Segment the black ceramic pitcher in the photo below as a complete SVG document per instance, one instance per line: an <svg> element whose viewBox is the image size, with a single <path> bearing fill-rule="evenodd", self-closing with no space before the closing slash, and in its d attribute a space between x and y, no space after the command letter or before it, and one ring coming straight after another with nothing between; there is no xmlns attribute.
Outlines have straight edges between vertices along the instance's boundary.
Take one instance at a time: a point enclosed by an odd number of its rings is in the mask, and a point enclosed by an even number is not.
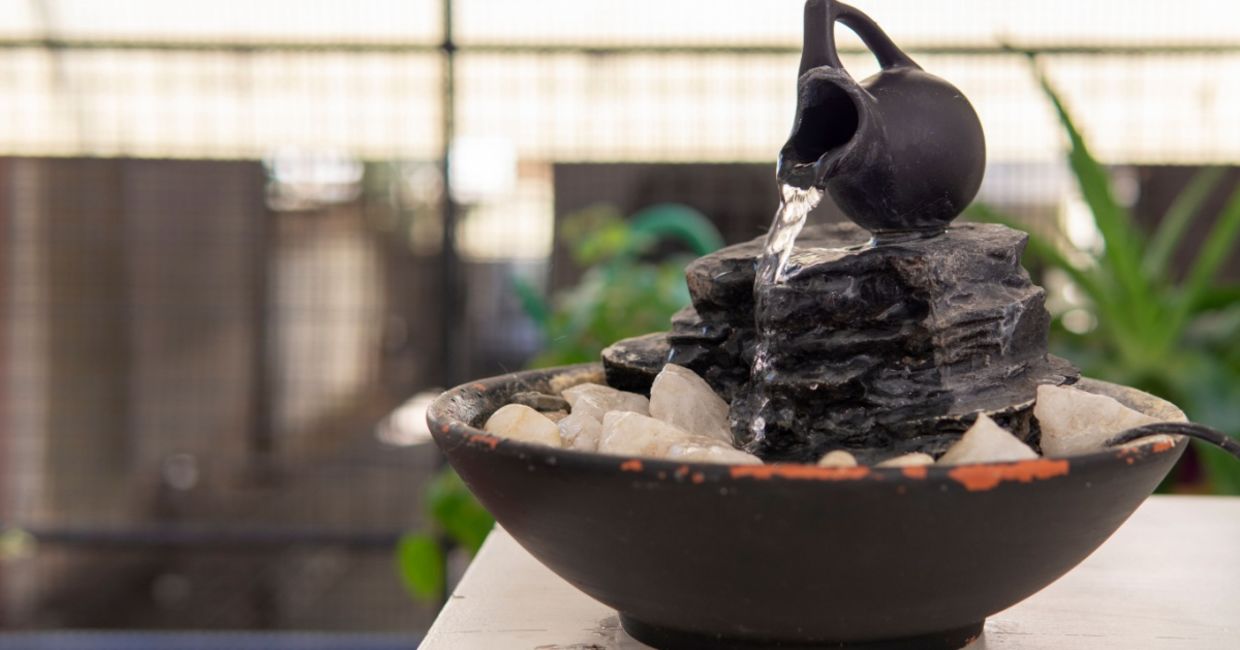
<svg viewBox="0 0 1240 650"><path fill-rule="evenodd" d="M896 46L867 15L848 5L830 0L809 0L805 7L804 40L797 91L797 106L792 134L779 155L778 180L802 188L814 186L828 191L842 210L859 225L880 236L905 233L930 235L943 230L976 196L985 168L985 144L980 122L970 103L954 85L926 72ZM843 68L836 49L833 26L837 20L855 31L878 59L881 71L859 83Z"/></svg>

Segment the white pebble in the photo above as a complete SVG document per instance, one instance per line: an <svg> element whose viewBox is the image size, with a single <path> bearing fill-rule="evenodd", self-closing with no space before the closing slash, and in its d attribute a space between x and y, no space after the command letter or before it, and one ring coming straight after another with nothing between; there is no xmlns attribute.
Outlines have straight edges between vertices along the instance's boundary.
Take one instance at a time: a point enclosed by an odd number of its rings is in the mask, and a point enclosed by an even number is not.
<svg viewBox="0 0 1240 650"><path fill-rule="evenodd" d="M590 416L602 423L605 414L612 411L634 412L644 415L649 415L649 399L642 395L623 391L599 384L586 383L567 388L562 392L562 396L571 405L571 413Z"/></svg>
<svg viewBox="0 0 1240 650"><path fill-rule="evenodd" d="M953 465L994 462L1010 462L1037 458L1038 454L1030 447L997 424L985 414L979 414L977 420L962 436L936 463L943 465Z"/></svg>
<svg viewBox="0 0 1240 650"><path fill-rule="evenodd" d="M887 468L916 467L930 465L934 463L934 458L928 454L919 452L915 452L888 459L877 464L876 467Z"/></svg>
<svg viewBox="0 0 1240 650"><path fill-rule="evenodd" d="M722 443L714 439L701 436L694 437L674 442L668 448L665 458L669 460L703 462L712 463L754 465L763 464L762 460L755 456L732 446L726 443Z"/></svg>
<svg viewBox="0 0 1240 650"><path fill-rule="evenodd" d="M844 450L834 450L824 455L816 464L820 467L838 467L842 468L855 467L859 464L852 454Z"/></svg>
<svg viewBox="0 0 1240 650"><path fill-rule="evenodd" d="M707 437L732 445L734 440L728 420L729 404L716 394L707 382L691 370L675 364L666 364L652 384L648 413L654 417L695 435Z"/></svg>
<svg viewBox="0 0 1240 650"><path fill-rule="evenodd" d="M1041 428L1041 447L1045 456L1065 456L1103 450L1107 440L1128 429L1157 422L1158 420L1127 407L1111 397L1090 393L1076 388L1047 385L1038 386L1034 414ZM1146 444L1162 437L1171 442L1170 436L1147 436L1125 446Z"/></svg>
<svg viewBox="0 0 1240 650"><path fill-rule="evenodd" d="M674 443L691 437L689 433L662 421L634 412L611 411L605 414L602 425L602 435L598 450L603 453L660 458L665 456L670 446Z"/></svg>
<svg viewBox="0 0 1240 650"><path fill-rule="evenodd" d="M488 433L510 439L561 448L561 440L559 430L555 423L539 412L527 406L516 404L509 404L497 410L485 423L484 430Z"/></svg>
<svg viewBox="0 0 1240 650"><path fill-rule="evenodd" d="M587 415L572 413L558 421L559 431L563 447L576 450L587 451L598 451L599 444L602 432L602 426L599 421Z"/></svg>

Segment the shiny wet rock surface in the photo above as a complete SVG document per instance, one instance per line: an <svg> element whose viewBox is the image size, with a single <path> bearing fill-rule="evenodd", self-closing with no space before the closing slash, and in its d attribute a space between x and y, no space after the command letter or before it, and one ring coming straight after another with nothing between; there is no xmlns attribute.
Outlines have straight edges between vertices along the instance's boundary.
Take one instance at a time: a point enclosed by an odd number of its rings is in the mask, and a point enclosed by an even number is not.
<svg viewBox="0 0 1240 650"><path fill-rule="evenodd" d="M960 224L935 237L872 245L867 232L848 223L806 227L790 260L787 280L763 288L760 313L755 313L754 267L762 246L760 238L697 259L685 270L693 305L674 316L670 332L618 342L603 353L609 383L618 382L627 390L648 390L655 374L669 361L697 372L731 405L732 429L740 441L763 459L814 462L830 449L848 449L865 461L915 452L942 454L983 411L1022 441L1038 444L1031 409L1038 384L1071 384L1078 374L1069 364L1045 353L1049 322L1043 289L1032 283L1019 261L1028 235L996 224ZM764 372L750 373L759 336L767 336L768 363ZM762 434L754 435L754 419L762 418Z"/></svg>

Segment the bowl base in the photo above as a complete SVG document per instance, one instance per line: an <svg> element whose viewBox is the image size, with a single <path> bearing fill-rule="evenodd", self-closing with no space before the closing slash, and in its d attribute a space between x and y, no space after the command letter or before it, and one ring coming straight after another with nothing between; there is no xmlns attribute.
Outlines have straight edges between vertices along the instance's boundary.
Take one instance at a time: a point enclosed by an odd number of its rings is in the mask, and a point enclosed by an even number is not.
<svg viewBox="0 0 1240 650"><path fill-rule="evenodd" d="M767 640L748 638L729 638L687 631L645 623L621 613L620 620L625 631L635 639L660 650L756 650L762 648L777 648L781 650L808 650L829 649L852 650L957 650L966 646L982 634L984 621L954 629L910 637L856 642L821 640Z"/></svg>

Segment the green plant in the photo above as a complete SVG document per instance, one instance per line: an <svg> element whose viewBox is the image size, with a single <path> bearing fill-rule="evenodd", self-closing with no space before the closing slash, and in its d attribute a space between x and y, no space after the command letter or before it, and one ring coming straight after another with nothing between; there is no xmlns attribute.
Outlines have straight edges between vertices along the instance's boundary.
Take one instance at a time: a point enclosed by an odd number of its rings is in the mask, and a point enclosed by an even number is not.
<svg viewBox="0 0 1240 650"><path fill-rule="evenodd" d="M668 328L669 317L690 302L682 270L692 258L714 251L722 245L721 237L710 221L693 209L673 204L662 204L647 208L627 220L611 206L594 206L572 216L565 222L564 239L571 246L575 262L586 269L577 285L561 293L549 304L530 284L518 281L515 286L526 310L544 332L545 350L531 364L533 368L598 360L601 349L618 340ZM679 244L689 252L658 255L662 246L670 241Z"/></svg>
<svg viewBox="0 0 1240 650"><path fill-rule="evenodd" d="M1104 243L1100 256L1084 256L1061 237L1030 235L1029 253L1047 267L1063 273L1085 298L1097 324L1092 331L1070 331L1057 314L1051 343L1057 352L1073 360L1089 375L1134 386L1171 400L1183 408L1191 419L1236 435L1240 434L1240 294L1240 286L1224 286L1215 279L1223 263L1236 252L1240 226L1240 190L1232 194L1211 228L1207 239L1182 279L1176 279L1169 263L1193 221L1206 218L1200 208L1222 178L1222 169L1205 169L1182 191L1152 233L1141 232L1130 212L1115 197L1106 169L1094 158L1061 98L1034 60L1033 64L1040 86L1052 104L1069 141L1068 163ZM1211 488L1218 493L1240 494L1240 464L1213 447L1197 445ZM1013 220L984 205L976 204L969 212L976 219L1017 225Z"/></svg>
<svg viewBox="0 0 1240 650"><path fill-rule="evenodd" d="M449 543L454 544L472 555L478 551L494 523L493 518L474 498L456 473L445 466L431 481L424 499L425 509L433 523L432 532L408 533L399 540L396 552L398 573L407 590L416 598L428 602L443 598L446 587L444 548Z"/></svg>
<svg viewBox="0 0 1240 650"><path fill-rule="evenodd" d="M617 340L666 328L671 315L690 302L683 275L683 267L691 258L711 252L723 244L713 224L698 212L683 206L665 204L652 207L626 220L613 208L597 205L567 219L564 238L573 248L573 259L586 269L580 282L548 303L531 284L514 279L514 288L528 314L542 327L546 343L544 352L531 363L532 368L598 360L602 348ZM431 482L424 502L433 524L431 532L409 533L400 539L396 553L398 573L407 590L417 599L428 602L443 598L446 585L444 548L451 543L474 555L495 523L451 468L442 469ZM658 256L656 249L669 240L677 241L692 253Z"/></svg>

